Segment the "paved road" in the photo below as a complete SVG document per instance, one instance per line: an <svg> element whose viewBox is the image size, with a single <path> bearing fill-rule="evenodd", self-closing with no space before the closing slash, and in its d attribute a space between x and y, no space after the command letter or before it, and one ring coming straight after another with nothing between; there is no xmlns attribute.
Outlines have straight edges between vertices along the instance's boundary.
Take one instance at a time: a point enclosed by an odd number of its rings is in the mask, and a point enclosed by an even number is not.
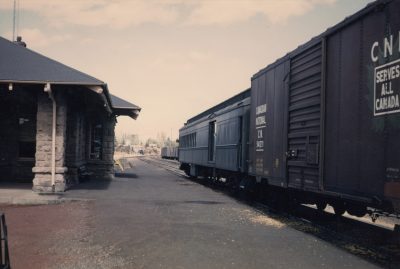
<svg viewBox="0 0 400 269"><path fill-rule="evenodd" d="M376 266L335 247L324 241L294 229L227 196L134 158L132 168L125 171L125 178L120 177L110 183L91 183L81 184L75 189L67 192L66 196L94 199L87 223L87 231L81 240L83 245L72 250L78 255L69 267L75 268L78 263L82 268L149 268L238 268L242 269L261 268L336 268L376 268Z"/></svg>

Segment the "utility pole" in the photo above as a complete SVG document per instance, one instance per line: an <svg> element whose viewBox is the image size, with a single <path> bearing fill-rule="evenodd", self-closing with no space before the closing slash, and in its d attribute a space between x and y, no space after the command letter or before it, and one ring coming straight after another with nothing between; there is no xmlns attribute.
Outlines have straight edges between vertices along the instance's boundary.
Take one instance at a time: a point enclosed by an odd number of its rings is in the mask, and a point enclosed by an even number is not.
<svg viewBox="0 0 400 269"><path fill-rule="evenodd" d="M20 4L19 0L14 0L13 3L13 31L12 42L17 41L19 32L20 13Z"/></svg>
<svg viewBox="0 0 400 269"><path fill-rule="evenodd" d="M13 32L12 41L16 41L15 37L16 23L16 0L14 0L13 7Z"/></svg>

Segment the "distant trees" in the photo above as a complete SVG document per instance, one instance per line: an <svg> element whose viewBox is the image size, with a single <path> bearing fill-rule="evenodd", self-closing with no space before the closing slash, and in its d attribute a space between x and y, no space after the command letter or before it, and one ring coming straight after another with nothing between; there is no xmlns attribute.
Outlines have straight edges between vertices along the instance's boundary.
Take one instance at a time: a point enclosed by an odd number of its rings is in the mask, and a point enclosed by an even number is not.
<svg viewBox="0 0 400 269"><path fill-rule="evenodd" d="M122 145L140 145L141 143L141 142L138 135L136 134L122 134L122 135L119 140L118 138L118 143Z"/></svg>
<svg viewBox="0 0 400 269"><path fill-rule="evenodd" d="M158 145L156 146L160 147L159 142L158 143L157 139L151 138L149 138L146 140L145 147L148 147L152 145Z"/></svg>
<svg viewBox="0 0 400 269"><path fill-rule="evenodd" d="M143 143L145 147L155 146L159 148L167 146L170 147L174 147L178 146L178 144L164 133L165 132L161 132L157 133L156 138L148 138L144 143L140 140L139 135L135 134L123 134L120 138L116 140L116 145L118 144L124 146L130 146L143 145Z"/></svg>
<svg viewBox="0 0 400 269"><path fill-rule="evenodd" d="M177 147L178 145L179 144L175 141L173 141L168 137L164 145L164 146L169 147Z"/></svg>
<svg viewBox="0 0 400 269"><path fill-rule="evenodd" d="M165 144L167 138L165 133L163 132L159 133L157 133L157 142L159 146L159 147L163 147Z"/></svg>

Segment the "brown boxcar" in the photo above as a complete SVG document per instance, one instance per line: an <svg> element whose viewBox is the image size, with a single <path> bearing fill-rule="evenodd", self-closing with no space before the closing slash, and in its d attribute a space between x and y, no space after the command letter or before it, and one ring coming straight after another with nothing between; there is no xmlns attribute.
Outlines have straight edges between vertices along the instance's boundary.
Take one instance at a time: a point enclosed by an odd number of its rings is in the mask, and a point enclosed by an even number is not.
<svg viewBox="0 0 400 269"><path fill-rule="evenodd" d="M251 104L249 166L249 174L270 185L286 189L304 201L323 205L328 202L340 213L346 210L355 215L362 215L366 213L366 207L371 206L390 212L400 212L400 44L400 0L381 0L373 3L265 68L252 77L251 88Z"/></svg>

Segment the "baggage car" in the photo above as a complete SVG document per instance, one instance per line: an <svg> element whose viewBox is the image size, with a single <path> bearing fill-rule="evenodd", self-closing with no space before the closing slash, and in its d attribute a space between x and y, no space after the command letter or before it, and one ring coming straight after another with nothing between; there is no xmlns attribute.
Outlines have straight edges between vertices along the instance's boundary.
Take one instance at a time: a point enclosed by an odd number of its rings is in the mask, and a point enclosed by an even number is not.
<svg viewBox="0 0 400 269"><path fill-rule="evenodd" d="M247 148L250 105L250 89L249 89L233 97L188 120L184 127L180 128L180 137L179 160L181 163L181 169L191 176L203 176L212 175L215 177L227 177L233 175L235 176L243 173L247 173Z"/></svg>

